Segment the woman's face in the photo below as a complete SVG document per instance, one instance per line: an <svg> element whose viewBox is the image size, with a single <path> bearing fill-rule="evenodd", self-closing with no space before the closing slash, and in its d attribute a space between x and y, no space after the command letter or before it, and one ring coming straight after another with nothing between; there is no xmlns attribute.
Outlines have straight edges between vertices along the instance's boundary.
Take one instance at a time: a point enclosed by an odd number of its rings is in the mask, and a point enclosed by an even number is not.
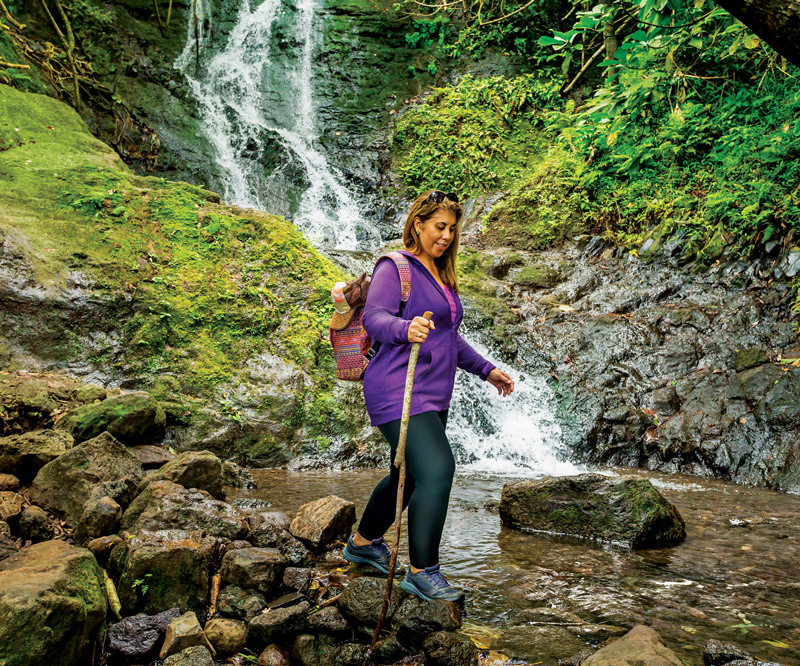
<svg viewBox="0 0 800 666"><path fill-rule="evenodd" d="M421 249L419 255L423 258L439 259L455 238L456 226L456 217L453 211L445 209L439 209L423 223L419 217L415 218L414 225L417 232Z"/></svg>

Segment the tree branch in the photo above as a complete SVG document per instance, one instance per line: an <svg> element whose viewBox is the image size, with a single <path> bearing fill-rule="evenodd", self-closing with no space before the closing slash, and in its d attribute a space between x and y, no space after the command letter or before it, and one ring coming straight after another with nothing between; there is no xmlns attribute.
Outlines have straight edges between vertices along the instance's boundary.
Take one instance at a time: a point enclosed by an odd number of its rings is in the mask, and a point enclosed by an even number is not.
<svg viewBox="0 0 800 666"><path fill-rule="evenodd" d="M16 21L12 16L3 1L4 0L0 0L0 9L5 17L7 21L13 25L17 30L21 30L25 28L25 24L21 24Z"/></svg>

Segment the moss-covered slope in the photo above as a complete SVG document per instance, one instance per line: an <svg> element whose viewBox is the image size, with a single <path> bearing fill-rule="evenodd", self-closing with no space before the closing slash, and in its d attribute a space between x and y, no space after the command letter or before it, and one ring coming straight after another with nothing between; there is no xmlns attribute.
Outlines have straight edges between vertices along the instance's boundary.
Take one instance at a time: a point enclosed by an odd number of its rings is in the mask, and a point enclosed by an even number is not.
<svg viewBox="0 0 800 666"><path fill-rule="evenodd" d="M0 86L0 232L3 238L0 255L0 359L12 366L63 368L130 387L149 389L161 398L179 402L176 413L198 415L212 405L217 422L194 433L206 445L232 445L245 457L274 461L283 442L315 441L325 444L344 432L346 419L339 400L335 399L332 358L326 336L330 285L343 276L333 264L315 251L289 221L269 214L226 206L215 193L187 184L134 175L111 149L91 136L74 110L53 99ZM217 442L211 433L219 428L220 411L237 427Z"/></svg>

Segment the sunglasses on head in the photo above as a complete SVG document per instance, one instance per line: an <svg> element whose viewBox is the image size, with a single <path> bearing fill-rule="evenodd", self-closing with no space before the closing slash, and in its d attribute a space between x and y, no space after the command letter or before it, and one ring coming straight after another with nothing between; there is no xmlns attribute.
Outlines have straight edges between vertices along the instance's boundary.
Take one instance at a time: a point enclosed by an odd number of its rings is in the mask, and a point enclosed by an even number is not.
<svg viewBox="0 0 800 666"><path fill-rule="evenodd" d="M432 202L438 204L442 203L446 198L449 199L455 203L458 203L458 195L451 193L446 193L442 191L437 190L433 190L428 197L426 201Z"/></svg>

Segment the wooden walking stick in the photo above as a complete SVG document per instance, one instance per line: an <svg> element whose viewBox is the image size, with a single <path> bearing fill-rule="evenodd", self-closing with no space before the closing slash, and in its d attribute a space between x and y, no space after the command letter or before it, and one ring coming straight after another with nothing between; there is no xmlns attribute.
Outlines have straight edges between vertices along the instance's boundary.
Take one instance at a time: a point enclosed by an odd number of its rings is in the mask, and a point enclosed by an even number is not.
<svg viewBox="0 0 800 666"><path fill-rule="evenodd" d="M395 455L394 466L399 468L399 478L396 505L395 522L396 527L394 543L390 558L386 592L382 608L370 647L370 653L375 649L390 603L391 594L400 540L404 490L406 472L405 451L415 370L421 342L412 344L407 372L401 421L397 450ZM427 310L422 317L429 321L434 314Z"/></svg>

